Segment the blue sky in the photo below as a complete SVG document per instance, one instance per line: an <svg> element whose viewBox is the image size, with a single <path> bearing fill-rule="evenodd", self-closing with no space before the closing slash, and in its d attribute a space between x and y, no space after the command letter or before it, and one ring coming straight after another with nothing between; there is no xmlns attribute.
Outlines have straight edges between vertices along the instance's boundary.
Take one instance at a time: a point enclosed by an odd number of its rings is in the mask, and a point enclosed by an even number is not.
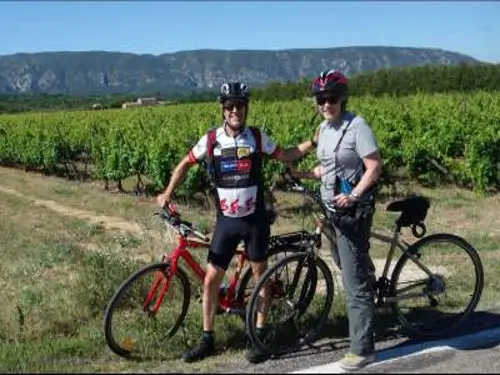
<svg viewBox="0 0 500 375"><path fill-rule="evenodd" d="M432 47L464 53L483 61L500 62L500 2L430 2L377 2L373 1L327 2L304 1L300 2L210 2L206 1L188 2L131 2L40 2L20 2L0 2L0 55L19 52L100 50L158 54L193 49L258 49L313 48L365 45Z"/></svg>

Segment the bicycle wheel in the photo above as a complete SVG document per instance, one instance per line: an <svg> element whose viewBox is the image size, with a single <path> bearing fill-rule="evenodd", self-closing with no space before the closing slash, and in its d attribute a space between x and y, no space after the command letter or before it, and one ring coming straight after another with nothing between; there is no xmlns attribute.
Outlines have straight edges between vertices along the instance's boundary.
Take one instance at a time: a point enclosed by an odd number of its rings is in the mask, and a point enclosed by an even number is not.
<svg viewBox="0 0 500 375"><path fill-rule="evenodd" d="M241 278L237 288L237 300L240 306L247 306L248 301L255 286L252 282L253 282L253 273L250 265L246 270ZM292 253L296 253L302 250L299 246L290 246L286 249L270 249L268 256L268 268L286 256ZM241 317L245 322L245 315Z"/></svg>
<svg viewBox="0 0 500 375"><path fill-rule="evenodd" d="M323 260L309 252L299 252L285 257L269 268L258 281L249 299L246 317L246 324L250 340L263 352L272 356L280 355L295 347L311 343L318 335L325 323L332 306L334 293L334 285L332 275L329 268ZM266 310L266 334L262 337L258 336L256 324L256 315L261 303L260 291L266 283L268 288L270 304ZM270 316L281 318L282 322L277 324L269 324ZM277 305L283 299L285 303L284 308L279 309ZM303 283L299 282L303 275ZM319 307L318 311L312 311ZM322 274L323 280L319 279ZM313 300L316 296L317 300Z"/></svg>
<svg viewBox="0 0 500 375"><path fill-rule="evenodd" d="M475 248L462 238L451 234L442 233L426 236L409 247L408 253L427 268L427 273L405 253L399 260L394 269L391 279L390 296L393 308L404 328L415 335L425 337L444 336L456 330L475 309L481 296L484 282L484 275L481 260ZM437 255L432 260L428 259L433 255Z"/></svg>
<svg viewBox="0 0 500 375"><path fill-rule="evenodd" d="M155 358L162 357L162 344L177 332L185 318L190 305L190 284L185 272L179 268L174 276L170 276L170 262L150 264L140 269L130 276L117 290L107 306L105 314L105 337L108 345L114 353L126 358L134 359ZM179 302L174 300L175 296L180 297ZM180 290L175 290L174 286L180 286Z"/></svg>

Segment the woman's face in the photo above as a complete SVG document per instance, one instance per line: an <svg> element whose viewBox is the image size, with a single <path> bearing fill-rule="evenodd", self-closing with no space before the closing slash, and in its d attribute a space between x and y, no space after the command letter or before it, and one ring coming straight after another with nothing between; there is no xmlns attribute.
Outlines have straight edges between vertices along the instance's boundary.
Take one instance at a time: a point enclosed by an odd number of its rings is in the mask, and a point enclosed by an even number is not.
<svg viewBox="0 0 500 375"><path fill-rule="evenodd" d="M316 102L318 106L318 109L325 119L326 120L336 120L340 117L341 109L341 97L337 94L325 92L320 94L316 96Z"/></svg>

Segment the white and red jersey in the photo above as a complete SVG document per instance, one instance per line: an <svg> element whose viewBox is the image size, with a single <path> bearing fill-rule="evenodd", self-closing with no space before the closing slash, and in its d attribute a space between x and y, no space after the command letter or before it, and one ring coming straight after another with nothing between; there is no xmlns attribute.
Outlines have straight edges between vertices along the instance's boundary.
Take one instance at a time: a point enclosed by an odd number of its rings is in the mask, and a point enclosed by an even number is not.
<svg viewBox="0 0 500 375"><path fill-rule="evenodd" d="M220 213L230 217L244 217L264 208L262 157L258 150L256 139L248 126L239 134L235 137L230 136L225 130L224 126L215 129L215 141L213 151L213 173ZM195 163L203 161L207 156L208 136L206 133L188 153L191 162ZM261 138L261 152L272 157L276 156L281 150L264 132L260 130Z"/></svg>

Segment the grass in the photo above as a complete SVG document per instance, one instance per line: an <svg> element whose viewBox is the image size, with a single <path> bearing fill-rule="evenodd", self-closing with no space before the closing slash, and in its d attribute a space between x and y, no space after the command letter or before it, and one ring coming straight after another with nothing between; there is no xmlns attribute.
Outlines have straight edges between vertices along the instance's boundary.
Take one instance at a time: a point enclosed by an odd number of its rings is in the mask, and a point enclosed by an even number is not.
<svg viewBox="0 0 500 375"><path fill-rule="evenodd" d="M170 370L208 372L224 361L234 361L244 347L242 322L235 316L217 316L216 329L220 355L198 364L186 365L178 359L181 352L197 340L201 327L201 305L195 296L201 295L201 285L192 278L193 297L185 328L174 341L165 347L166 359L140 363L123 360L110 352L103 338L103 314L107 303L118 285L141 265L157 260L172 241L152 214L155 208L154 201L105 192L100 185L85 184L0 168L0 197L1 201L0 230L0 289L0 372L128 372L154 368L167 363ZM500 196L478 198L472 193L457 189L429 189L410 187L413 191L425 193L433 202L426 221L428 233L449 232L459 234L474 244L480 253L485 271L485 284L480 309L498 303L497 290L500 274L500 219L496 213L500 211ZM273 229L274 233L300 229L303 224L294 208L303 203L296 196L280 196L277 205L282 213ZM347 334L345 322L345 300L340 290L336 295L330 321L324 332L328 337L345 338ZM395 215L383 211L387 201L380 200L374 222L374 229L390 234ZM203 223L210 230L213 219L200 208L180 206L187 218ZM371 251L375 258L384 258L388 248L374 243ZM332 265L326 243L323 250L327 264ZM200 262L204 262L205 252L201 251L196 255ZM409 233L405 232L405 238L414 241Z"/></svg>

